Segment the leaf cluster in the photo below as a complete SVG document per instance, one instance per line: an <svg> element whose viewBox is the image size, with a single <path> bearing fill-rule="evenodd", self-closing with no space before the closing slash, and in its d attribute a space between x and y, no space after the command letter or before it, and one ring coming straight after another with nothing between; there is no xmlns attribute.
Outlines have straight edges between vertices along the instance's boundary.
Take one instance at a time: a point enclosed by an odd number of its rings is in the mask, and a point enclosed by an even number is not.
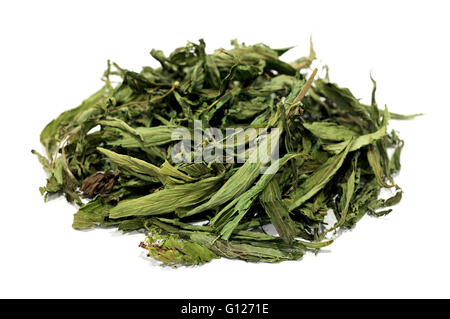
<svg viewBox="0 0 450 319"><path fill-rule="evenodd" d="M233 49L206 53L204 40L177 49L168 56L156 49L150 53L160 64L158 68L144 67L138 73L109 62L103 77L104 86L76 107L64 112L46 126L39 137L46 155L34 151L48 175L46 186L40 189L43 195L62 194L81 207L74 217L73 228L80 229L95 227L116 227L123 231L146 229L149 235L142 246L148 250L150 256L171 264L199 264L221 257L251 261L276 262L301 258L308 249L317 250L332 243L327 235L339 229L350 229L365 215L381 216L390 212L389 207L401 201L402 192L392 177L400 171L400 156L404 143L395 131L388 132L389 119L408 119L414 117L389 112L386 107L379 109L375 99L376 84L374 80L371 105L362 104L349 90L316 75L317 71L309 69L316 55L312 47L309 55L289 64L279 59L288 49L274 49L262 44L248 46L232 40ZM269 133L281 155L272 165L278 169L268 174L260 174L266 163L246 157L241 163L175 163L169 154L178 140L173 138L173 131L182 128L194 133L194 121L201 121L203 128L216 127L225 132L227 128L255 128L257 133L244 141L245 145L258 138L261 129L279 128L278 133ZM379 199L382 187L396 190L390 199ZM278 235L265 234L264 227L271 223ZM326 216L333 214L337 222L331 224L326 222ZM207 147L208 142L194 146L201 151ZM83 204L82 198L88 198L90 202Z"/></svg>

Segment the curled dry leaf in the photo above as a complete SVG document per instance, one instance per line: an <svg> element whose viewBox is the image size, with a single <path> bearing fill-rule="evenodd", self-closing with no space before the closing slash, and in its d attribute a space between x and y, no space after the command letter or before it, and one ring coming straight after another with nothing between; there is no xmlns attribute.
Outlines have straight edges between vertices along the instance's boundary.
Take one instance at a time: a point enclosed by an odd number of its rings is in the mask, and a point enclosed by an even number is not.
<svg viewBox="0 0 450 319"><path fill-rule="evenodd" d="M81 190L82 192L90 197L93 197L98 194L104 195L113 188L114 185L119 176L118 172L97 172L85 178L82 183Z"/></svg>

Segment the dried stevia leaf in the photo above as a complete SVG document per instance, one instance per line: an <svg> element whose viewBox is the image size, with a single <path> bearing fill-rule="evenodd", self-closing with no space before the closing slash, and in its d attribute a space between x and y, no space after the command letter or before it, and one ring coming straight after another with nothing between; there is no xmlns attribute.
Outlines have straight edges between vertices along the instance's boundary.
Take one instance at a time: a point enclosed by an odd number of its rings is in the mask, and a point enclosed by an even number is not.
<svg viewBox="0 0 450 319"><path fill-rule="evenodd" d="M48 175L46 185L39 189L47 200L51 194L64 194L68 200L81 206L74 216L73 228L116 227L123 232L146 230L147 238L141 245L151 257L169 264L199 265L220 257L257 262L275 262L300 259L308 249L315 251L331 244L339 231L352 228L366 215L383 216L393 211L390 207L400 202L404 193L394 180L401 167L400 157L404 144L395 130L388 132L389 119L404 120L414 118L422 114L403 115L379 109L376 99L377 82L370 76L373 84L370 104L366 105L348 89L330 81L328 73L322 78L318 76L318 69L314 67L316 55L311 40L309 54L290 63L279 58L291 48L273 49L263 44L247 45L232 41L232 48L207 52L205 42L201 39L198 43L190 42L167 55L159 50L151 50L151 56L159 62L160 67L143 67L140 72L128 70L108 61L103 77L104 85L77 107L64 112L45 126L40 136L45 156L32 150ZM390 188L393 192L388 199L379 198L383 188ZM277 235L266 234L263 228L272 224ZM334 214L336 221L333 225L326 222L328 214Z"/></svg>
<svg viewBox="0 0 450 319"><path fill-rule="evenodd" d="M119 176L117 172L108 172L104 173L100 172L97 172L85 178L83 181L80 189L82 192L90 197L93 197L98 194L102 194L103 195L110 190L111 190Z"/></svg>

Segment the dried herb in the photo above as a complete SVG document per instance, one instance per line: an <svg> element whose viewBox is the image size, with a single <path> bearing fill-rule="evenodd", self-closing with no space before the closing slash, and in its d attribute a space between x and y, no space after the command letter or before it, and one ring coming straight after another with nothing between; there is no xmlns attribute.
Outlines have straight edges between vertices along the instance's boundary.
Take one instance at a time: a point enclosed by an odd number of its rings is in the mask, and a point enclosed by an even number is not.
<svg viewBox="0 0 450 319"><path fill-rule="evenodd" d="M98 194L105 196L108 191L111 190L115 182L119 175L117 172L108 172L104 173L100 172L97 172L85 178L82 183L80 190L89 197L93 197Z"/></svg>
<svg viewBox="0 0 450 319"><path fill-rule="evenodd" d="M63 113L44 128L40 137L46 156L32 150L48 174L46 186L39 188L46 199L49 194L64 194L69 201L75 201L80 207L74 218L73 228L114 227L126 232L145 228L148 236L139 246L148 250L150 256L166 263L196 265L221 257L251 261L275 262L300 259L307 250L317 250L332 243L336 230L352 228L364 215L382 216L390 212L389 207L401 201L402 191L392 178L400 171L400 156L404 143L395 131L387 132L389 119L410 119L419 115L402 115L379 109L375 99L376 83L373 79L372 102L368 105L362 103L347 89L317 76L317 69L311 69L316 55L311 44L310 54L291 63L281 61L280 56L290 49L274 49L262 44L247 46L232 40L233 49L218 49L213 54L206 53L204 40L177 49L168 56L156 49L150 52L161 67L145 67L138 73L109 62L103 77L104 85L79 106ZM382 187L394 190L391 198L380 199ZM263 228L271 223L277 235L267 234ZM336 222L326 222L333 215ZM85 205L82 201L83 197L90 199ZM214 153L213 160L206 158Z"/></svg>

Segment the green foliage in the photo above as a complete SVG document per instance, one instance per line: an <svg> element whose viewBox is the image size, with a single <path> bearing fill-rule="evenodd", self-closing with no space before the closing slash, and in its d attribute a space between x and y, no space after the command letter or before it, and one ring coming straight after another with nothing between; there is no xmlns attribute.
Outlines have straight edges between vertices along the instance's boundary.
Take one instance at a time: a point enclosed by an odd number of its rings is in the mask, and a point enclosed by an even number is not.
<svg viewBox="0 0 450 319"><path fill-rule="evenodd" d="M199 265L219 257L209 249L202 245L186 240L180 239L178 234L171 234L165 235L160 233L156 227L150 229L144 244L142 246L148 250L148 255L165 263L172 264Z"/></svg>
<svg viewBox="0 0 450 319"><path fill-rule="evenodd" d="M395 131L387 132L389 119L410 119L419 115L403 115L379 110L375 99L376 83L373 79L372 100L371 105L365 105L347 89L317 76L317 69L310 69L316 55L312 45L308 55L288 64L279 57L289 49L273 49L263 44L244 45L232 40L233 49L207 53L204 40L177 49L167 56L161 51L152 49L151 54L160 64L159 68L145 67L139 72L130 71L109 62L103 78L105 85L77 107L63 113L44 127L40 137L46 156L32 150L48 175L46 186L40 188L42 195L62 194L81 207L74 217L73 228L116 227L123 232L146 229L149 237L140 245L147 249L150 256L168 264L198 265L220 257L249 261L274 262L300 259L307 250L317 250L332 243L328 237L337 230L351 228L365 215L382 216L392 211L389 207L398 203L403 193L392 177L401 169L400 156L404 143ZM248 146L258 140L256 152L241 154L240 161L231 163L225 161L178 163L172 159L171 152L181 139L191 143L195 134L202 134L210 127L218 128L224 136L228 128L255 129L246 135L241 131L231 143L233 156L237 147ZM272 154L278 148L280 158L267 165L258 154L267 147ZM203 153L210 143L221 142L210 138L195 146L188 155L189 160L198 152ZM381 188L395 188L396 192L389 199L380 199ZM261 228L273 224L278 236L265 234ZM334 214L337 220L333 226L325 223L326 214ZM195 131L195 120L203 124L203 132ZM175 133L180 129L191 134L188 139ZM267 138L261 140L264 129L269 129ZM120 84L113 86L112 76ZM83 205L82 198L91 200Z"/></svg>

